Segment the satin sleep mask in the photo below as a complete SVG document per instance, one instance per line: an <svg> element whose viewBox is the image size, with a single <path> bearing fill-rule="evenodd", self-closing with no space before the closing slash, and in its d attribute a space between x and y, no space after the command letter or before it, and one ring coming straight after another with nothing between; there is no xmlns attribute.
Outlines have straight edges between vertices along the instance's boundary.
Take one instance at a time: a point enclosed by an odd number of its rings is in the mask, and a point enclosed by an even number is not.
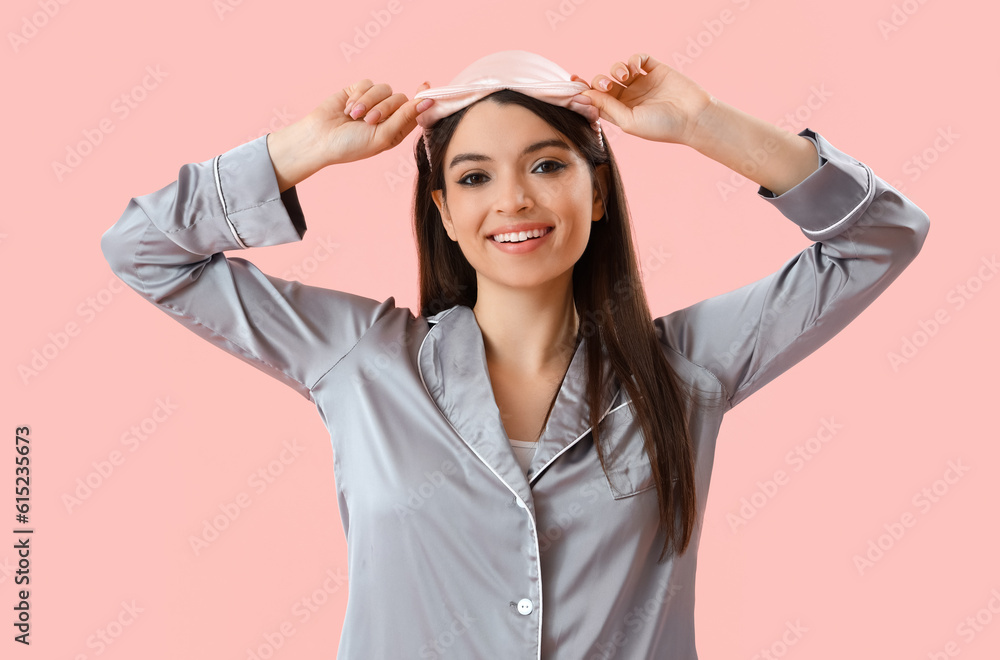
<svg viewBox="0 0 1000 660"><path fill-rule="evenodd" d="M424 129L430 128L439 120L454 113L499 90L510 89L549 103L573 110L586 117L584 113L571 106L571 99L582 92L591 89L585 82L571 80L570 74L553 62L539 55L524 50L509 50L489 54L475 61L461 72L446 86L426 89L415 94L414 99L432 98L435 102L430 108L418 115L417 122ZM591 122L591 127L597 132L600 146L605 148L599 119ZM429 164L431 158L425 138L424 142Z"/></svg>

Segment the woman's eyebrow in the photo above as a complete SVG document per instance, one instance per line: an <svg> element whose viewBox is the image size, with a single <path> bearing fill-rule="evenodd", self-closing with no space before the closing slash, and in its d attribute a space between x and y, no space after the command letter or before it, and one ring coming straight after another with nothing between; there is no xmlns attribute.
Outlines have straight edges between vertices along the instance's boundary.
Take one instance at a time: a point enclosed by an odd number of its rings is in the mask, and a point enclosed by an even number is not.
<svg viewBox="0 0 1000 660"><path fill-rule="evenodd" d="M568 151L572 151L571 147L563 140L558 138L551 138L531 144L522 151L521 156L529 154L547 147L555 147L564 149ZM473 153L462 153L456 155L449 164L448 169L454 168L457 165L465 161L492 161L490 157L483 154Z"/></svg>

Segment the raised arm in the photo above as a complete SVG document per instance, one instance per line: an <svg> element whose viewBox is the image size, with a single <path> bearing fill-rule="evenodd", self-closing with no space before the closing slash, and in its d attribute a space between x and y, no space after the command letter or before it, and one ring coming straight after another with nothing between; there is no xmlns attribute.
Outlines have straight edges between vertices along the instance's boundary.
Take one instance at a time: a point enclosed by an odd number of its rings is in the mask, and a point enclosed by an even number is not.
<svg viewBox="0 0 1000 660"><path fill-rule="evenodd" d="M816 241L769 276L735 290L695 304L654 321L662 340L693 362L711 371L720 380L731 408L824 344L862 312L913 260L922 246L929 229L929 216L863 164L839 150L817 133L805 128L799 135L814 144L821 163L818 169L779 197L762 186L757 193L799 227L805 236Z"/></svg>
<svg viewBox="0 0 1000 660"><path fill-rule="evenodd" d="M717 100L692 80L643 53L636 53L626 62L613 63L611 71L627 70L626 76L614 75L623 85L604 84L609 76L598 75L579 101L592 103L603 118L609 119L631 134L651 140L685 144L759 183L758 194L796 224L813 243L768 277L654 320L661 342L717 377L729 407L733 407L829 340L872 302L918 254L928 233L929 219L924 212L859 161L847 155L807 128L796 136Z"/></svg>
<svg viewBox="0 0 1000 660"><path fill-rule="evenodd" d="M177 180L156 191L130 200L122 216L101 238L101 248L113 271L134 290L196 334L285 383L312 401L311 389L395 303L391 297L381 302L343 292L308 286L266 275L245 259L227 256L222 252L301 241L307 228L294 185L324 166L363 158L398 144L416 125L414 103L401 94L391 95L388 86L363 81L331 96L309 116L289 127L238 146L210 160L181 166ZM371 108L368 118L351 117L343 112L347 102L365 100Z"/></svg>

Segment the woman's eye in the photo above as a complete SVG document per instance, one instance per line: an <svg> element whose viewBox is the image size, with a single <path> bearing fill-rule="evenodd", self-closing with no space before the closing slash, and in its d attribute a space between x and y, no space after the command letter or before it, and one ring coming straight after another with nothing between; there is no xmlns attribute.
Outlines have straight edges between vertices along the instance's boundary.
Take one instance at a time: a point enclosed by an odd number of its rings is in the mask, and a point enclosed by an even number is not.
<svg viewBox="0 0 1000 660"><path fill-rule="evenodd" d="M540 168L547 165L555 166L543 173L552 173L564 169L565 165L557 161L551 160L547 160L540 163L537 167Z"/></svg>
<svg viewBox="0 0 1000 660"><path fill-rule="evenodd" d="M480 185L484 182L485 175L481 173L470 173L458 180L458 184L469 187ZM536 167L535 171L547 166L549 167L539 173L545 174L557 172L566 167L566 165L558 161L550 160L540 162ZM469 180L475 177L481 177L483 180L475 181Z"/></svg>
<svg viewBox="0 0 1000 660"><path fill-rule="evenodd" d="M478 173L471 173L460 179L458 181L459 184L469 186L477 185L482 182L475 183L477 182L470 182L467 180L471 177L481 177L485 175Z"/></svg>

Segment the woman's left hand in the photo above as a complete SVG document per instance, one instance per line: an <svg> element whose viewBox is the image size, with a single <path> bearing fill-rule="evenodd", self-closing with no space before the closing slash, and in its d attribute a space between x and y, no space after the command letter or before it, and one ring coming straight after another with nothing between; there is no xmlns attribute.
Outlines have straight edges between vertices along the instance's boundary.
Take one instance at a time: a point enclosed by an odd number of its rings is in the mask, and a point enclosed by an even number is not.
<svg viewBox="0 0 1000 660"><path fill-rule="evenodd" d="M714 97L688 77L644 53L636 53L626 62L615 62L610 68L612 76L597 74L590 84L591 88L573 98L580 103L593 105L599 113L600 118L610 121L627 133L650 140L690 145L700 114L715 104ZM587 83L584 79L574 74L571 79ZM623 76L617 72L627 68L627 74ZM603 91L603 83L607 83L609 90Z"/></svg>

